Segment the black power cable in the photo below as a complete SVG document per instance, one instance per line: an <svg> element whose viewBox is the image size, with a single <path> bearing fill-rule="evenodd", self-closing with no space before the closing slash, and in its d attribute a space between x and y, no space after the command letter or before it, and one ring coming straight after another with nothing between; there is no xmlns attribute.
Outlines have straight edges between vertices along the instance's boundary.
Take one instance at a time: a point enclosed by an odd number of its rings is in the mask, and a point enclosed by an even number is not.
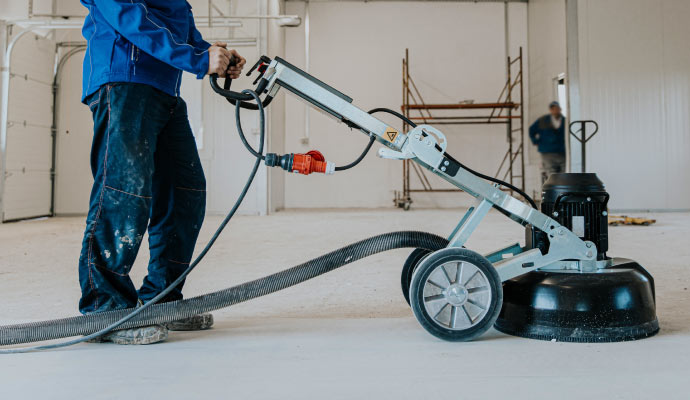
<svg viewBox="0 0 690 400"><path fill-rule="evenodd" d="M403 121L414 128L418 125L412 121L408 118L402 114L393 110L386 108L375 108L371 110L370 109L369 114L372 114L382 112L387 113L395 116Z"/></svg>
<svg viewBox="0 0 690 400"><path fill-rule="evenodd" d="M359 164L365 157L370 150L372 146L375 141L375 136L371 136L369 141L367 145L361 154L352 162L346 165L342 166L337 166L335 167L335 171L343 171L351 168Z"/></svg>
<svg viewBox="0 0 690 400"><path fill-rule="evenodd" d="M217 240L219 236L236 212L246 195L255 177L261 162L264 148L265 126L265 118L264 107L258 95L254 92L250 90L243 90L242 94L249 96L255 99L260 117L260 140L258 152L251 152L257 157L256 161L243 189L232 208L203 249L182 274L164 290L152 299L117 321L98 331L89 335L59 343L44 345L21 348L7 349L0 349L0 354L24 353L36 351L61 348L84 342L105 335L133 318L159 301L182 282L200 262L208 252ZM241 133L241 127L239 121L239 113L237 113L238 128ZM241 106L241 102L235 105L238 110ZM246 146L250 147L247 142ZM246 138L242 140L246 142Z"/></svg>
<svg viewBox="0 0 690 400"><path fill-rule="evenodd" d="M183 281L201 261L209 251L234 215L245 197L255 177L261 162L266 157L263 155L265 134L265 119L264 106L268 104L270 100L264 104L256 92L246 89L241 92L234 104L236 108L236 126L242 142L249 152L257 158L243 189L232 208L203 249L182 274L164 290L155 297L149 301L115 322L104 328L87 336L58 343L31 347L11 349L0 349L0 354L22 353L61 348L84 342L104 335L114 330L158 302ZM248 106L249 104L241 101L252 97L256 103L255 109L259 111L260 119L260 140L258 152L247 141L241 126L240 115L240 108L248 108L254 109L254 105ZM467 167L448 154L444 153L447 158L457 163L471 173L479 177L507 187L521 194L533 207L537 208L533 200L525 193L507 182L482 174ZM342 167L336 167L337 171L346 170L359 164L369 151L375 141L375 137L371 136L370 140L364 150L356 160ZM369 111L370 114L384 112L396 116L412 127L418 126L413 121L401 114L388 108L376 108ZM212 86L217 89L216 77L211 77Z"/></svg>
<svg viewBox="0 0 690 400"><path fill-rule="evenodd" d="M258 110L260 110L261 121L260 124L260 128L262 132L261 137L260 150L256 151L248 142L245 136L242 126L240 116L240 112L241 108L247 108L242 106L239 102L235 103L235 110L236 128L238 132L240 138L243 144L248 151L259 160L265 159L265 156L263 155L264 129L265 129L264 122L264 107L261 102L256 92L251 92L256 96L255 98L257 102ZM243 93L248 90L246 90L241 93Z"/></svg>
<svg viewBox="0 0 690 400"><path fill-rule="evenodd" d="M501 180L481 173L477 171L471 169L457 160L447 153L444 153L444 156L460 165L463 168L474 175L481 178L498 184L509 188L510 189L515 191L525 198L534 209L539 209L533 199L521 190L513 185Z"/></svg>
<svg viewBox="0 0 690 400"><path fill-rule="evenodd" d="M369 142L363 151L356 160L346 165L342 166L337 166L334 171L341 171L349 169L359 164L369 152L373 144L376 140L376 137L372 135ZM379 112L385 112L390 113L402 119L406 119L403 115L396 112L392 110L385 108L375 108L367 112L370 114L373 114Z"/></svg>
<svg viewBox="0 0 690 400"><path fill-rule="evenodd" d="M498 184L506 187L520 194L533 208L538 209L537 205L532 198L523 191L511 184L501 180L481 173L470 168L460 162L446 152L444 152L444 156L450 160L456 163L469 172L478 177ZM395 116L414 128L418 125L400 113L387 108L377 108L370 111L369 113L380 112L385 112Z"/></svg>

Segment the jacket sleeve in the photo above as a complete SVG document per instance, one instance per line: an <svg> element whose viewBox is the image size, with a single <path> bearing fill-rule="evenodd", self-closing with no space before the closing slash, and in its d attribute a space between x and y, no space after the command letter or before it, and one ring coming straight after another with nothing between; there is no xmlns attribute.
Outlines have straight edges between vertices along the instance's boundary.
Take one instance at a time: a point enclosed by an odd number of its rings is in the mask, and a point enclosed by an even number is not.
<svg viewBox="0 0 690 400"><path fill-rule="evenodd" d="M165 22L148 12L146 4L140 0L95 0L94 2L102 15L115 30L140 49L152 56L172 66L195 74L201 79L208 70L208 47L199 48L189 43L179 41L166 26ZM193 33L195 38L201 36L194 26Z"/></svg>
<svg viewBox="0 0 690 400"><path fill-rule="evenodd" d="M529 131L529 136L531 140L534 145L537 145L539 141L538 134L538 129L539 119L538 119L530 126Z"/></svg>
<svg viewBox="0 0 690 400"><path fill-rule="evenodd" d="M196 27L193 14L190 7L189 15L188 15L190 31L189 39L189 43L196 48L207 51L211 45L211 44L204 40L201 34ZM208 55L205 58L206 65L203 71L197 73L197 79L203 79L206 74L208 70Z"/></svg>
<svg viewBox="0 0 690 400"><path fill-rule="evenodd" d="M193 14L190 9L188 17L190 30L189 40L189 44L199 49L206 50L212 45L203 39L202 35L196 27Z"/></svg>

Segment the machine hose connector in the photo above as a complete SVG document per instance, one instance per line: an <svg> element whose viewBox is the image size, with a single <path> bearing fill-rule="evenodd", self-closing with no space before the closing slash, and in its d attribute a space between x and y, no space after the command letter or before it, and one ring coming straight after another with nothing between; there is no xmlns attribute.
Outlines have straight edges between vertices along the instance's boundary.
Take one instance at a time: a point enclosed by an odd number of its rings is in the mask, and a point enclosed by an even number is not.
<svg viewBox="0 0 690 400"><path fill-rule="evenodd" d="M317 150L312 150L304 154L300 153L296 154L294 153L282 155L282 156L275 153L268 153L265 157L265 165L272 167L280 167L287 171L308 175L312 173L323 173L329 175L335 173L335 164L332 162L325 161L325 157Z"/></svg>

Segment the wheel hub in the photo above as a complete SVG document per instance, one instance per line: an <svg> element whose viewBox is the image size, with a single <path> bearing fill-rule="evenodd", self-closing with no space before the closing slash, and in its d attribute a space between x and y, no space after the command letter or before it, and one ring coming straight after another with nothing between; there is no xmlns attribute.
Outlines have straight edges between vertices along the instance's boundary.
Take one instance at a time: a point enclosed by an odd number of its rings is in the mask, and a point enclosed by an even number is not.
<svg viewBox="0 0 690 400"><path fill-rule="evenodd" d="M437 266L427 278L424 285L424 306L428 314L433 318L434 322L447 329L456 330L466 329L475 325L481 320L488 310L491 297L488 290L488 279L484 273L472 263L463 261L451 261Z"/></svg>
<svg viewBox="0 0 690 400"><path fill-rule="evenodd" d="M468 290L463 286L457 283L455 283L448 287L448 289L444 292L447 302L455 306L460 306L464 304L467 300L468 296Z"/></svg>

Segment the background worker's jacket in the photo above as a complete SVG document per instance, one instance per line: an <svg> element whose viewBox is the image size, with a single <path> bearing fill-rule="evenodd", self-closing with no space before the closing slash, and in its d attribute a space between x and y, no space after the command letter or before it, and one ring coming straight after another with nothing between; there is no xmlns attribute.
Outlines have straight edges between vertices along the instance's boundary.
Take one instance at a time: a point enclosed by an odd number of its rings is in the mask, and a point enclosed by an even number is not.
<svg viewBox="0 0 690 400"><path fill-rule="evenodd" d="M178 96L182 71L194 73L200 80L208 71L208 49L211 45L204 41L195 26L190 6L186 0L79 0L89 11L82 30L82 34L88 42L83 67L83 83L82 102L89 95L97 91L102 84L118 82L127 82L147 84L173 96Z"/></svg>
<svg viewBox="0 0 690 400"><path fill-rule="evenodd" d="M555 129L551 121L551 115L547 114L536 120L529 128L529 136L533 144L537 145L539 153L556 153L565 154L565 127L566 123L565 118L562 114L561 119L562 121L559 128Z"/></svg>

